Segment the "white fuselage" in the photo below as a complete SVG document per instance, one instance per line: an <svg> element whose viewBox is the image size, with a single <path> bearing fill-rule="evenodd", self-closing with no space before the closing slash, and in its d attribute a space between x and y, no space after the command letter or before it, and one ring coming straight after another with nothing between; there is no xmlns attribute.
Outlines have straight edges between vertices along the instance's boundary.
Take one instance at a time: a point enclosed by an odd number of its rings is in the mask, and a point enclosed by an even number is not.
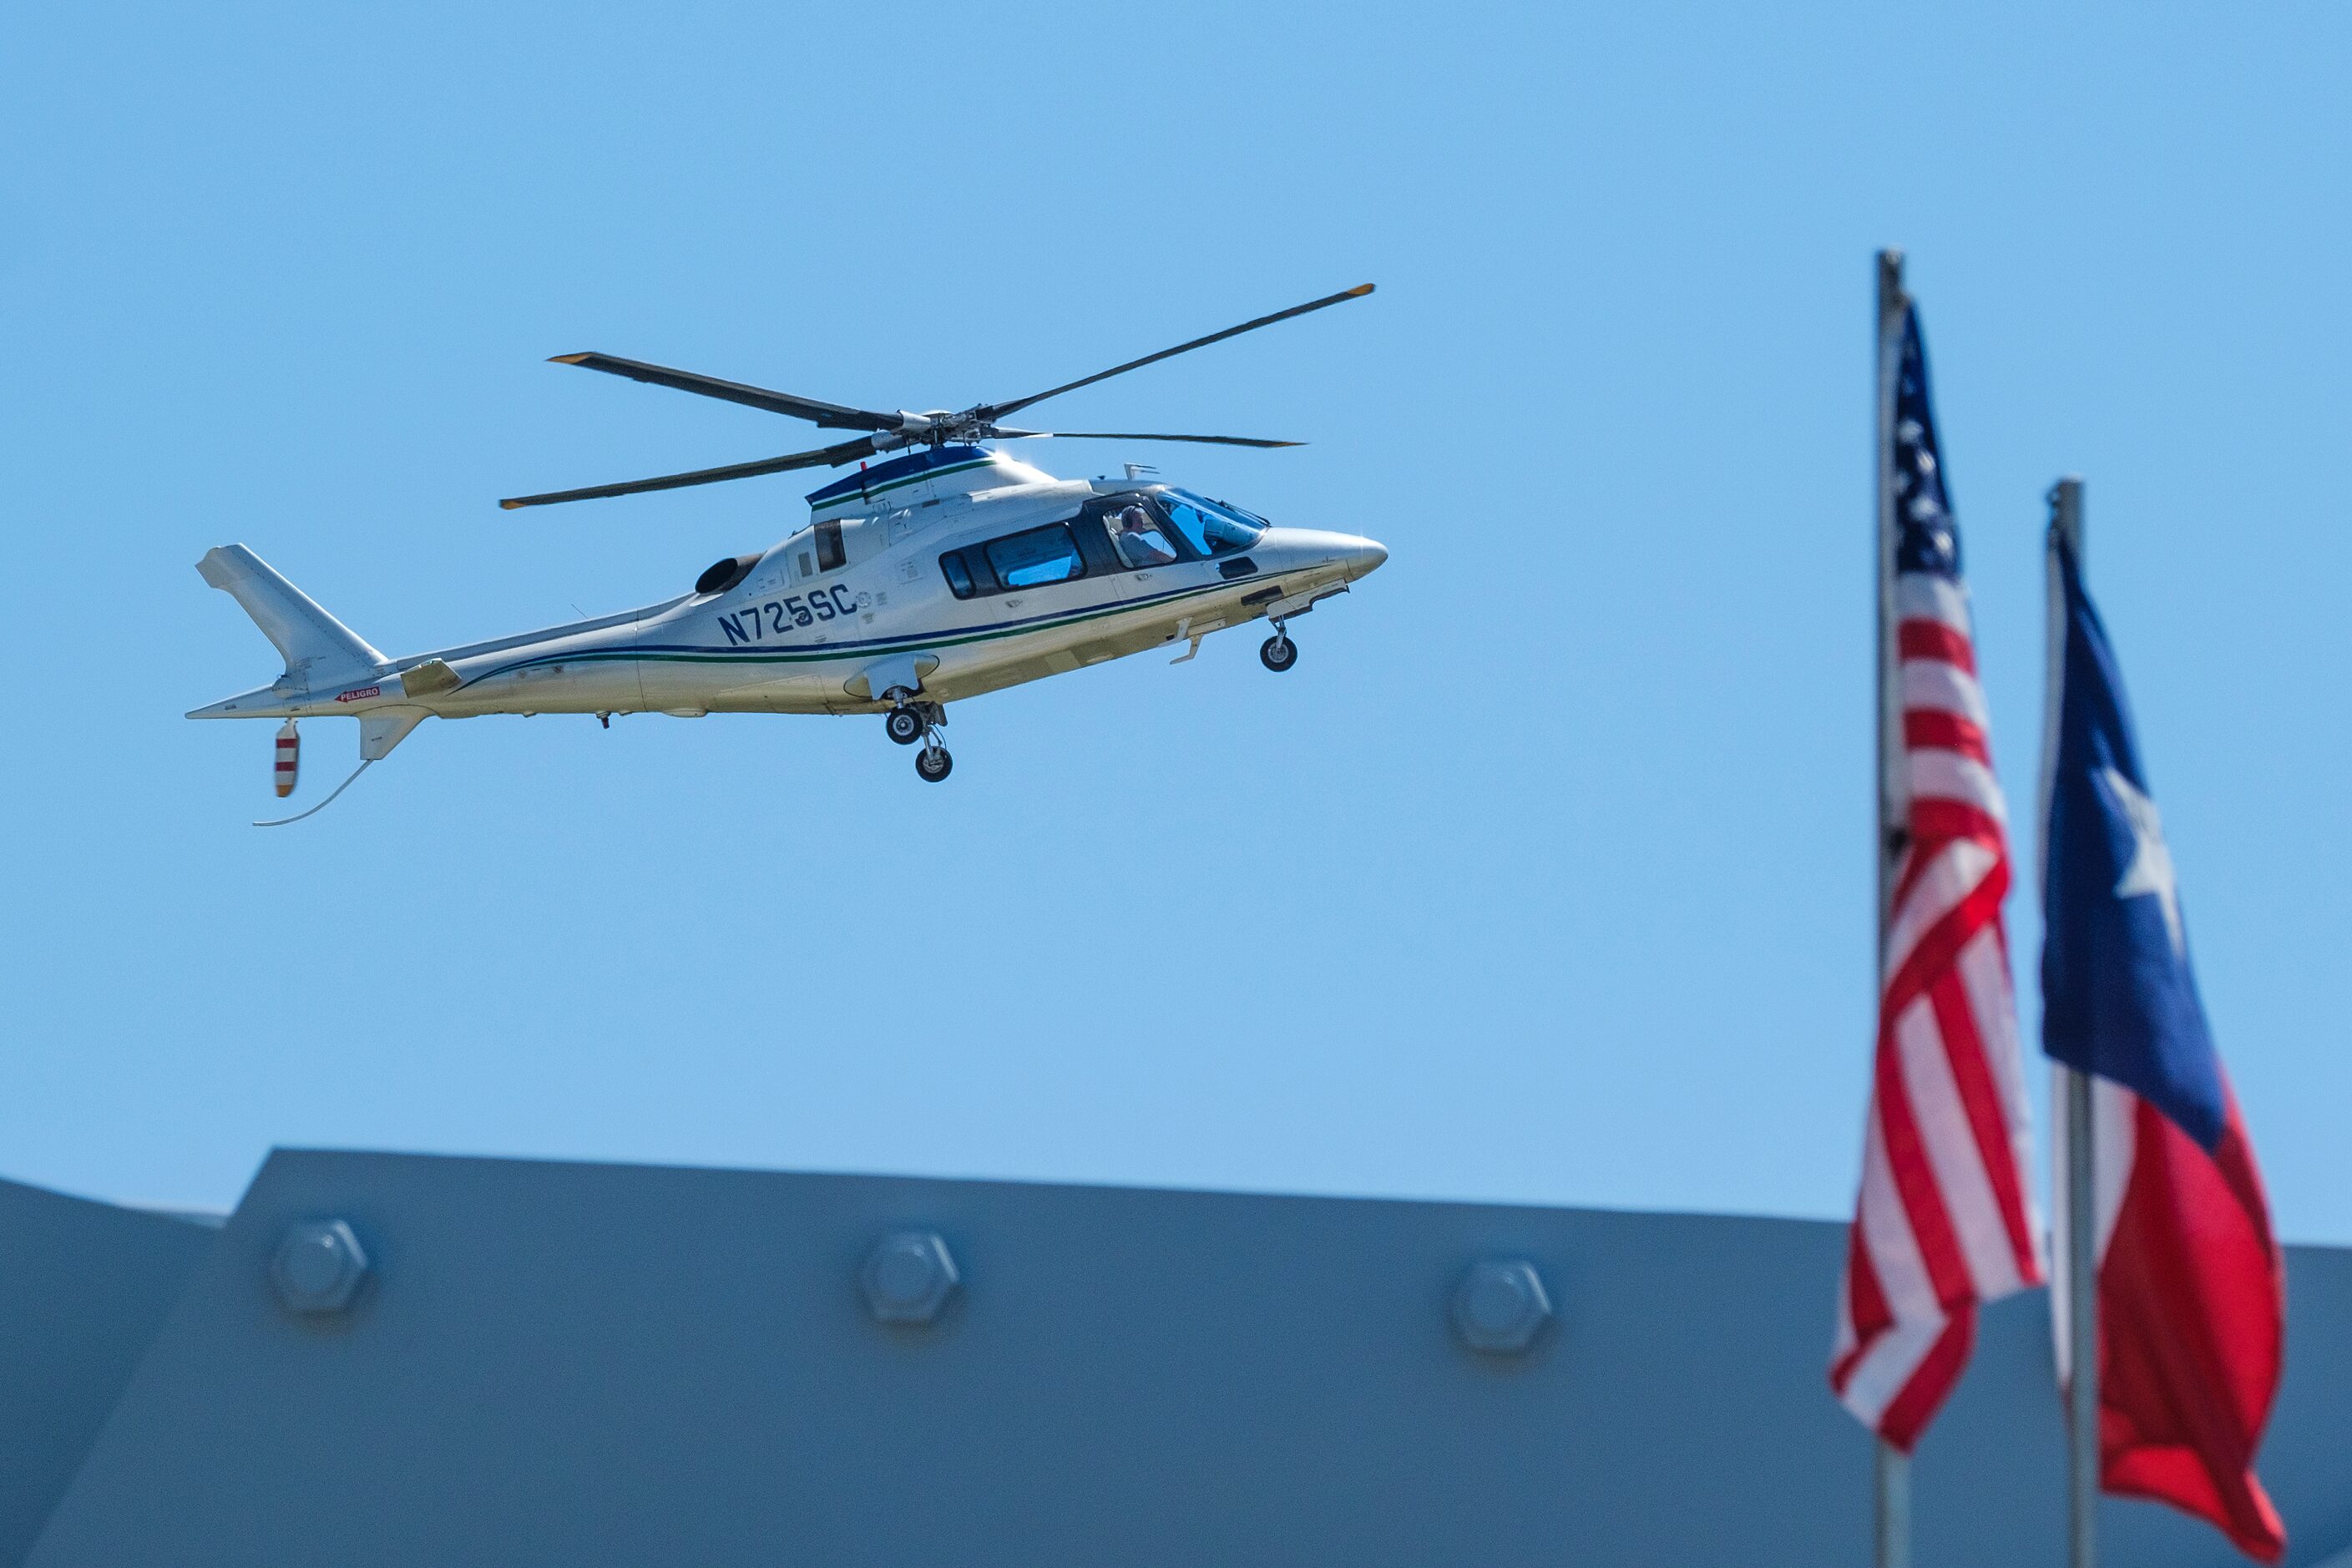
<svg viewBox="0 0 2352 1568"><path fill-rule="evenodd" d="M1295 616L1380 565L1386 551L1370 540L1341 533L1269 527L1245 552L1213 560L1178 560L1139 568L1092 543L1082 575L1016 588L992 581L960 598L941 568L942 554L1079 517L1097 498L1142 487L1058 480L992 452L956 482L901 481L891 495L830 502L818 520L739 568L740 579L715 593L693 593L638 610L392 660L373 670L323 668L197 710L195 717L425 716L553 713L876 712L893 705L892 691L945 703L1265 617ZM819 528L837 563L826 569L814 544Z"/></svg>

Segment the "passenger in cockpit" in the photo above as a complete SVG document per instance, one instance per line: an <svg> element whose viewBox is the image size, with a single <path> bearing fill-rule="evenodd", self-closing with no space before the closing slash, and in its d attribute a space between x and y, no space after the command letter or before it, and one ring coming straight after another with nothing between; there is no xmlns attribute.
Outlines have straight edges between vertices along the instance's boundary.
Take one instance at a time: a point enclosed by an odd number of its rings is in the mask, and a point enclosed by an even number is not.
<svg viewBox="0 0 2352 1568"><path fill-rule="evenodd" d="M1111 519L1113 541L1122 560L1132 569L1142 570L1176 562L1177 555L1154 521L1139 504L1130 504Z"/></svg>

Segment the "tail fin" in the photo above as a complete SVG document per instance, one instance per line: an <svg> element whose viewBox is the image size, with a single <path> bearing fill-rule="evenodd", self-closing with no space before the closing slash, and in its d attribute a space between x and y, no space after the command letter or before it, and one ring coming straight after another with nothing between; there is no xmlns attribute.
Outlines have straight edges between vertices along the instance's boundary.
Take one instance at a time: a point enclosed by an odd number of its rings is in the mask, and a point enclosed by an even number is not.
<svg viewBox="0 0 2352 1568"><path fill-rule="evenodd" d="M386 663L382 655L241 543L211 549L196 565L205 582L231 595L283 656L289 675L303 677L314 669L323 676L352 667L373 669Z"/></svg>

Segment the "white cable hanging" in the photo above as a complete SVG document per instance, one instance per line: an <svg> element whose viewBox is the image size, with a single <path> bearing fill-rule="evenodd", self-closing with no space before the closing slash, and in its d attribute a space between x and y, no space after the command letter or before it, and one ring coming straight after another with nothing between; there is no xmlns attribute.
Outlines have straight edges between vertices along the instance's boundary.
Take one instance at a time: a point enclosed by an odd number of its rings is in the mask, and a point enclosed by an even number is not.
<svg viewBox="0 0 2352 1568"><path fill-rule="evenodd" d="M315 805L302 812L285 818L254 822L252 826L262 827L283 826L300 821L322 810L335 799L377 760L372 758L362 762L359 767L327 796Z"/></svg>

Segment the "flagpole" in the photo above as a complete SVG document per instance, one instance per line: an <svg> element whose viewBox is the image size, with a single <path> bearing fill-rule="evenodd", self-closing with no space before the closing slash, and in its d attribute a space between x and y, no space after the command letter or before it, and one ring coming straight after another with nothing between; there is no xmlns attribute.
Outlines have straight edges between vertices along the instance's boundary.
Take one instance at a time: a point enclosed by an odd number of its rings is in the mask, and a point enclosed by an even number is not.
<svg viewBox="0 0 2352 1568"><path fill-rule="evenodd" d="M1886 934L1896 874L1907 836L1908 819L1895 639L1897 616L1894 602L1895 524L1893 456L1895 384L1908 299L1904 288L1902 250L1891 247L1877 252L1874 441L1876 512L1874 550L1876 611L1875 695L1876 803L1874 856L1876 871L1876 961L1873 972L1873 1016L1874 1022L1885 983ZM1875 1568L1910 1568L1910 1478L1908 1455L1883 1438L1876 1443L1874 1474Z"/></svg>
<svg viewBox="0 0 2352 1568"><path fill-rule="evenodd" d="M2059 1068L2065 1135L2066 1248L2059 1266L2065 1270L2069 1483L2069 1568L2095 1568L2095 1519L2100 1479L2096 1263L2098 1221L2094 1166L2094 1126L2091 1076L2073 1067ZM2071 475L2059 480L2049 492L2051 534L2065 542L2080 571L2084 556L2083 480ZM2048 584L2052 601L2049 660L2053 676L2046 701L2051 704L2049 728L2054 738L2063 684L2054 673L2063 668L2063 587L2053 561Z"/></svg>

